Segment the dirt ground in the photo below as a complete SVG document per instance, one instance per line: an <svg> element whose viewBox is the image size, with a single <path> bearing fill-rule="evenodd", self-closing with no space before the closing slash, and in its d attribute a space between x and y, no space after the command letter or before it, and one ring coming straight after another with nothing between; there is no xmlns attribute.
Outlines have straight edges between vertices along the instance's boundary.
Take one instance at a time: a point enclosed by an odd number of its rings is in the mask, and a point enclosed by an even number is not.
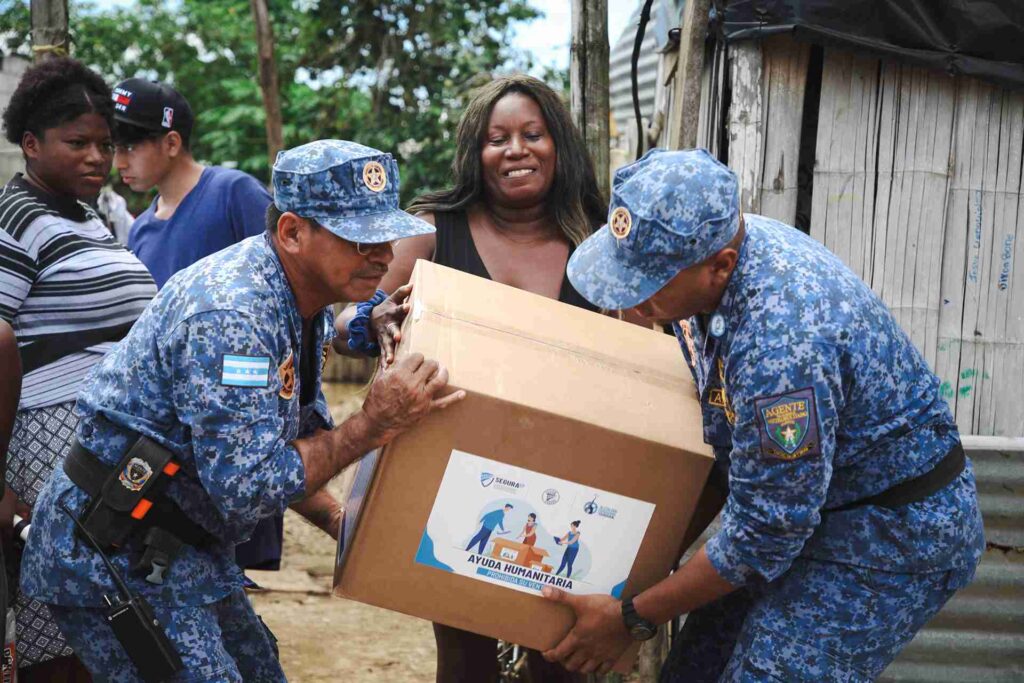
<svg viewBox="0 0 1024 683"><path fill-rule="evenodd" d="M250 572L250 576L266 589L252 595L255 608L278 638L282 663L289 680L295 683L321 683L341 681L349 683L433 682L435 674L434 642L430 622L331 596L330 591L336 546L333 540L289 510L285 520L284 553L281 572ZM331 403L335 420L340 421L361 403L360 386L333 383L325 386L325 394ZM344 489L343 478L338 478L330 485L337 493Z"/></svg>

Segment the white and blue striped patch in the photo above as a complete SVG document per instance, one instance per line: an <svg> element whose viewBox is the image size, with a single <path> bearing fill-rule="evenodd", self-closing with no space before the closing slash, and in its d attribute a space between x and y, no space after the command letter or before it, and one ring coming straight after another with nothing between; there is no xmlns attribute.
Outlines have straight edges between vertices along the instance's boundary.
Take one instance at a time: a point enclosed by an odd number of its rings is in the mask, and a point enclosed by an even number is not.
<svg viewBox="0 0 1024 683"><path fill-rule="evenodd" d="M271 358L264 356L250 356L225 354L222 358L222 369L221 384L225 386L253 387L266 388L269 384Z"/></svg>

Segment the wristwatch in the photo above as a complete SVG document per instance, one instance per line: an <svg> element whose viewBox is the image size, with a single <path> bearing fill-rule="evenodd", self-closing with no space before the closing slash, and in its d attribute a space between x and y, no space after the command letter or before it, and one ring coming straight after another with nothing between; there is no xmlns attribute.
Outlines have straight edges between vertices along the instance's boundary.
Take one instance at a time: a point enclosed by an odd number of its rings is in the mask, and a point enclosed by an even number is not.
<svg viewBox="0 0 1024 683"><path fill-rule="evenodd" d="M645 641L654 637L657 632L657 626L653 623L639 616L636 611L633 604L633 597L623 599L621 606L623 620L627 629L634 640L639 641Z"/></svg>

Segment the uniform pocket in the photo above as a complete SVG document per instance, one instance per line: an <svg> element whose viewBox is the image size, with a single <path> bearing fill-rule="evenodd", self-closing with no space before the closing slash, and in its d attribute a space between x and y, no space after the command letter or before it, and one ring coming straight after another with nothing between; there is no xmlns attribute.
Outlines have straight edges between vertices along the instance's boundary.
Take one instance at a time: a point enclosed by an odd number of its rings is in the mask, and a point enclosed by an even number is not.
<svg viewBox="0 0 1024 683"><path fill-rule="evenodd" d="M756 627L748 637L742 637L721 680L736 683L747 683L751 681L777 681L789 683L869 683L873 678L831 653L791 635L784 635L768 628Z"/></svg>

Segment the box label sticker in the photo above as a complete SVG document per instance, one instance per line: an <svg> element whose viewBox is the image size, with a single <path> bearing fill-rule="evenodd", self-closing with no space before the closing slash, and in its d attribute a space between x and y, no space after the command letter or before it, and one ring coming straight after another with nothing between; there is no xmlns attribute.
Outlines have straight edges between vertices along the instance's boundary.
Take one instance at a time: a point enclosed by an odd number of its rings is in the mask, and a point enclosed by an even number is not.
<svg viewBox="0 0 1024 683"><path fill-rule="evenodd" d="M415 558L417 563L536 595L546 584L577 594L607 594L620 597L655 508L654 504L597 489L453 449Z"/></svg>

